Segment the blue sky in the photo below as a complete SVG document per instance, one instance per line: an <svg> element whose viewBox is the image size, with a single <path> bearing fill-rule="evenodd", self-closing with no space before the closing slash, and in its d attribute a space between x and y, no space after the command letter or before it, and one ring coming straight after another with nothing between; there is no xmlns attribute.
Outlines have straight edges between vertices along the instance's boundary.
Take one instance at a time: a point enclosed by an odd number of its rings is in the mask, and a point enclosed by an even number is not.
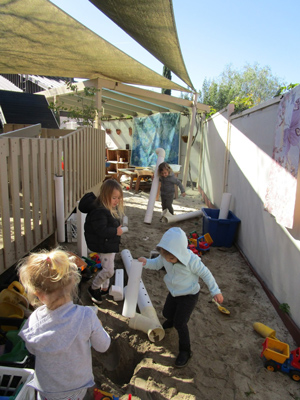
<svg viewBox="0 0 300 400"><path fill-rule="evenodd" d="M186 67L192 82L197 90L201 89L204 79L217 78L230 63L233 69L241 69L247 62L251 65L258 63L260 67L269 66L272 74L287 83L300 83L299 67L300 63L299 40L299 30L300 0L288 0L284 2L277 0L255 0L251 2L240 0L225 1L221 0L208 1L198 0L173 0L175 19L181 49ZM162 64L132 39L92 4L87 0L50 0L55 4L84 25L132 57L153 70L162 74ZM184 86L182 81L172 74L172 80Z"/></svg>

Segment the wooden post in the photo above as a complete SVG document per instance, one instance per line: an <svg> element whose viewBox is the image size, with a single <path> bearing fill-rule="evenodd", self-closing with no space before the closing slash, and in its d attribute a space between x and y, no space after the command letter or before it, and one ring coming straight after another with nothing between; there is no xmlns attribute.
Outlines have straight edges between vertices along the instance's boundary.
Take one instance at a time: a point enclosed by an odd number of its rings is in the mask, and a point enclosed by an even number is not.
<svg viewBox="0 0 300 400"><path fill-rule="evenodd" d="M197 108L197 103L198 93L195 92L193 95L193 104L191 120L190 124L190 128L188 137L186 154L184 167L182 184L185 188L187 181L187 177L189 165L191 149L192 142L194 129L196 112Z"/></svg>
<svg viewBox="0 0 300 400"><path fill-rule="evenodd" d="M101 129L101 125L102 109L102 88L99 77L97 80L97 89L98 89L96 93L96 100L95 104L96 108L96 114L94 122L94 128L99 129Z"/></svg>

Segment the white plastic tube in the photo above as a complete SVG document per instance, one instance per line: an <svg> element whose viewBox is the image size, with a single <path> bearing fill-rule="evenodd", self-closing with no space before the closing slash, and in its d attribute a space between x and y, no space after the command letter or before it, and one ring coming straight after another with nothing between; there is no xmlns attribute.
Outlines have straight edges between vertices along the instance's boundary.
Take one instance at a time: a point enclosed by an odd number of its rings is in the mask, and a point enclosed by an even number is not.
<svg viewBox="0 0 300 400"><path fill-rule="evenodd" d="M135 316L139 289L139 285L141 277L142 271L142 263L136 260L132 260L130 270L128 276L128 282L125 293L125 299L123 307L122 315L125 317L132 318Z"/></svg>
<svg viewBox="0 0 300 400"><path fill-rule="evenodd" d="M221 203L219 215L219 219L227 219L228 217L229 210L231 198L232 195L229 193L223 193Z"/></svg>
<svg viewBox="0 0 300 400"><path fill-rule="evenodd" d="M81 213L78 207L79 203L78 201L77 203L77 245L78 255L82 257L87 257L87 246L84 234L84 225L87 214L83 213Z"/></svg>
<svg viewBox="0 0 300 400"><path fill-rule="evenodd" d="M144 220L144 223L151 224L152 220L154 206L157 194L159 183L158 167L164 160L165 154L165 150L161 148L156 148L156 153L158 157L157 159L156 166L152 183L149 198L148 204Z"/></svg>
<svg viewBox="0 0 300 400"><path fill-rule="evenodd" d="M136 313L134 317L129 320L129 326L135 329L140 330L148 334L149 339L154 342L155 341L162 340L165 335L165 332L160 323L153 305L142 280L140 280L138 293L137 304L141 314ZM124 249L121 253L121 257L123 261L127 274L129 274L132 266L133 257L128 249Z"/></svg>
<svg viewBox="0 0 300 400"><path fill-rule="evenodd" d="M129 320L129 326L130 328L139 330L147 334L150 341L155 342L159 341L163 339L165 335L165 332L160 323L155 320L138 313L136 313L134 317Z"/></svg>
<svg viewBox="0 0 300 400"><path fill-rule="evenodd" d="M55 191L56 211L57 233L57 238L58 242L65 242L65 226L64 205L64 183L63 178L64 177L55 175L54 179L55 181Z"/></svg>
<svg viewBox="0 0 300 400"><path fill-rule="evenodd" d="M165 222L171 223L196 217L203 216L203 214L202 210L195 211L182 214L174 215L171 214L168 209L165 209L163 212L162 217Z"/></svg>
<svg viewBox="0 0 300 400"><path fill-rule="evenodd" d="M112 285L109 290L109 294L114 297L114 301L122 301L124 297L124 270L122 269L116 269L115 274L115 285Z"/></svg>

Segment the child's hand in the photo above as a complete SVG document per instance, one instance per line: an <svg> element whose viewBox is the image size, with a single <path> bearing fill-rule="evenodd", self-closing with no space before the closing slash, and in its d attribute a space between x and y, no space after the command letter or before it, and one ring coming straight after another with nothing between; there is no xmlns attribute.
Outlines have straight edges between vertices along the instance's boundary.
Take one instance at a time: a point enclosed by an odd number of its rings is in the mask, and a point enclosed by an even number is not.
<svg viewBox="0 0 300 400"><path fill-rule="evenodd" d="M122 226L120 225L117 229L117 236L121 236L123 233Z"/></svg>
<svg viewBox="0 0 300 400"><path fill-rule="evenodd" d="M186 195L185 191L184 193L181 193L182 198L183 197L187 196Z"/></svg>
<svg viewBox="0 0 300 400"><path fill-rule="evenodd" d="M218 294L213 297L215 301L216 301L221 304L223 303L224 299L222 294L220 293Z"/></svg>
<svg viewBox="0 0 300 400"><path fill-rule="evenodd" d="M146 258L142 257L141 257L137 259L139 260L138 261L143 263L143 267L145 265L147 261Z"/></svg>

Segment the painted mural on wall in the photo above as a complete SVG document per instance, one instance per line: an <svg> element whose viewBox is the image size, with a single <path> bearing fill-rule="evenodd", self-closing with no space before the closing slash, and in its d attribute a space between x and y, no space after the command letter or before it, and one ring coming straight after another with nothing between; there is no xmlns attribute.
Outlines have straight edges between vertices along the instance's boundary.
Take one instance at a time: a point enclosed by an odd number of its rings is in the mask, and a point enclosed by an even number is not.
<svg viewBox="0 0 300 400"><path fill-rule="evenodd" d="M179 150L180 115L180 113L163 113L146 117L134 118L133 123L132 148L131 159L131 165L145 167L152 165L156 165L157 157L155 150L158 148L162 148L166 151L165 161L171 164L178 164Z"/></svg>
<svg viewBox="0 0 300 400"><path fill-rule="evenodd" d="M293 228L294 215L296 195L298 170L300 151L300 84L284 96L279 105L277 119L273 152L273 161L270 172L268 186L266 194L265 205L266 209L275 217L277 222L288 228Z"/></svg>

